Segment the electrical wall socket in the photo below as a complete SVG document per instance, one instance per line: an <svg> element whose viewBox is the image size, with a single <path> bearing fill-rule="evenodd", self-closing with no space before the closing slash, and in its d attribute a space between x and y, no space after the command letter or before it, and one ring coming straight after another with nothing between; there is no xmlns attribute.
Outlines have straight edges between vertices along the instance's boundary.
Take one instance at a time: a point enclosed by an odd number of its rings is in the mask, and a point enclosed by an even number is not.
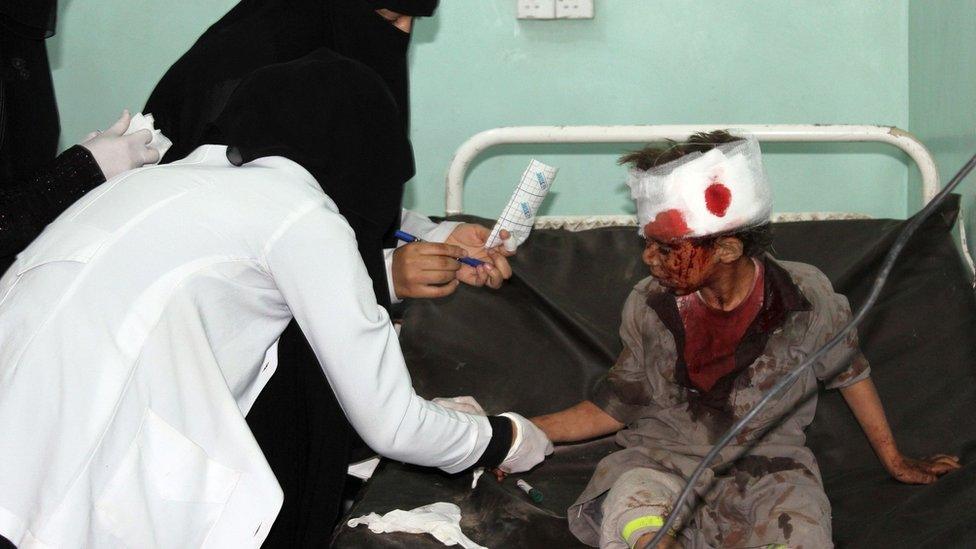
<svg viewBox="0 0 976 549"><path fill-rule="evenodd" d="M594 0L555 0L555 17L558 19L592 19L594 16Z"/></svg>
<svg viewBox="0 0 976 549"><path fill-rule="evenodd" d="M556 19L556 0L517 0L517 15L518 19Z"/></svg>

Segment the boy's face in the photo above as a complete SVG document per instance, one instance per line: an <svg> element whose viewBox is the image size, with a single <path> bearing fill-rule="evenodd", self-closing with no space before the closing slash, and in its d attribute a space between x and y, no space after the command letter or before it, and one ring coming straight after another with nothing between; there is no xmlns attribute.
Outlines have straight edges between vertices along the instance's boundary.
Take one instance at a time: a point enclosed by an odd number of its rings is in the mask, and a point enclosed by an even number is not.
<svg viewBox="0 0 976 549"><path fill-rule="evenodd" d="M646 238L646 246L641 258L649 266L650 274L663 286L676 295L681 296L693 293L702 288L709 279L719 261L714 246L694 244L690 239L676 239L664 242L651 238Z"/></svg>

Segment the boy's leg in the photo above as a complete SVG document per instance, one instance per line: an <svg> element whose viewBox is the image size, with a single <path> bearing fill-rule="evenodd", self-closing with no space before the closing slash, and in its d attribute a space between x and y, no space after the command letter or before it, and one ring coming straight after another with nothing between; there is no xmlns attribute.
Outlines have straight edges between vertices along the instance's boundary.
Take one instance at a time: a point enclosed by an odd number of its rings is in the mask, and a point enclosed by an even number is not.
<svg viewBox="0 0 976 549"><path fill-rule="evenodd" d="M656 548L652 548L650 545L656 533L650 532L638 539L634 546L634 549L685 549L685 546L676 538L669 536L665 536L663 540L658 544Z"/></svg>
<svg viewBox="0 0 976 549"><path fill-rule="evenodd" d="M829 548L833 546L831 538L830 506L818 476L803 464L786 457L768 458L761 456L749 456L739 461L730 471L731 475L717 482L713 497L704 511L699 514L701 532L708 544L717 546Z"/></svg>
<svg viewBox="0 0 976 549"><path fill-rule="evenodd" d="M620 476L605 497L601 506L603 519L601 524L600 547L606 549L629 549L637 546L638 539L645 545L649 539L642 539L645 535L655 533L660 529L671 510L671 503L683 487L683 481L678 475L649 468L635 468L627 471Z"/></svg>

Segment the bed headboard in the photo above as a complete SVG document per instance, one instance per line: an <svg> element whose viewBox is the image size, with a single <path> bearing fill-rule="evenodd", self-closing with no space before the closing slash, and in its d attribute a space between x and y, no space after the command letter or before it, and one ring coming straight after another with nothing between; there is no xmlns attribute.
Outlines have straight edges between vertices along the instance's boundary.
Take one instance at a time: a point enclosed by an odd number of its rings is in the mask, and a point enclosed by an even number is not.
<svg viewBox="0 0 976 549"><path fill-rule="evenodd" d="M699 125L564 126L521 126L496 128L477 133L462 144L455 153L447 173L445 214L449 216L463 214L463 187L468 168L480 154L492 147L505 144L555 143L645 143L668 139L682 140L695 133L728 128L750 133L765 142L875 142L886 143L901 149L915 162L921 172L923 203L930 201L941 187L938 171L934 159L922 142L909 132L893 126L862 125L778 124L744 125L723 124ZM609 226L636 226L636 218L631 215L594 215L590 216L539 216L534 225L538 228L559 228L578 230ZM778 222L807 220L869 218L866 214L847 212L798 212L773 214L773 220ZM972 271L976 273L976 264L969 253L964 226L959 224L962 254Z"/></svg>
<svg viewBox="0 0 976 549"><path fill-rule="evenodd" d="M725 128L731 128L752 134L763 142L876 142L887 143L904 151L918 166L921 173L923 199L926 203L938 192L940 185L938 172L933 158L924 145L910 133L892 126L852 125L804 125L800 124L768 125L645 125L623 126L528 126L495 128L478 133L467 140L457 150L447 173L446 202L446 216L463 214L463 187L468 168L477 156L492 147L504 144L557 143L645 143L668 139L682 140L695 133ZM542 216L537 218L536 227L588 228L613 225L635 225L635 217L627 215L602 215L598 216ZM805 212L801 213L778 214L775 220L782 221L868 217L862 214Z"/></svg>

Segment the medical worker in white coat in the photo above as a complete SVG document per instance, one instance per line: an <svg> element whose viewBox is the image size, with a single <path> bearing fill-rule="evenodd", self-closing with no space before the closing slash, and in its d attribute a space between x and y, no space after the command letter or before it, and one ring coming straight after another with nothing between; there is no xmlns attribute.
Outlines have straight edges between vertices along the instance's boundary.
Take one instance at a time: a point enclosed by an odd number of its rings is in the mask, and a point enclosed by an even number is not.
<svg viewBox="0 0 976 549"><path fill-rule="evenodd" d="M369 148L392 166L403 160L406 136L368 130L391 125L376 118L398 115L392 100L372 71L346 70L347 77L331 86L307 86L309 74L331 75L337 59L326 56L277 67L242 84L244 104L227 106L237 122L218 128L231 146L204 145L180 162L127 172L106 182L74 204L22 253L0 281L0 534L19 547L259 547L281 506L281 492L243 417L270 375L264 357L293 315L305 332L346 415L366 442L386 457L457 472L478 464L515 472L531 469L553 450L545 435L517 413L488 417L459 412L422 399L414 391L386 311L377 304L367 264L385 272L380 241L370 225L399 216L398 199L388 213L382 190L364 178L362 190L330 189L328 162L315 153L326 140L343 140ZM354 117L360 125L338 124L343 117Z"/></svg>

